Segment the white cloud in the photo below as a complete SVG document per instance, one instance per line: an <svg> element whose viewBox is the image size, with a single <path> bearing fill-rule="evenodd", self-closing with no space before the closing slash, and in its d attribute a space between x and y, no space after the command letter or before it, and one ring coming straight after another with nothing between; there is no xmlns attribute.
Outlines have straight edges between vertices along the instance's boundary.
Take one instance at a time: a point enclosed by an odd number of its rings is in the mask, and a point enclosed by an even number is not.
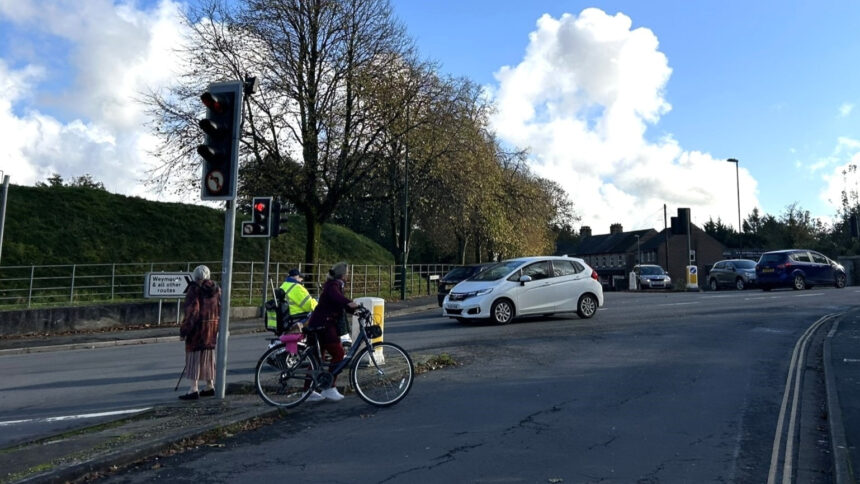
<svg viewBox="0 0 860 484"><path fill-rule="evenodd" d="M493 120L494 129L505 142L530 149L534 168L539 175L558 181L571 194L584 225L590 225L594 233L607 233L610 223L621 222L627 230L654 227L653 220L642 215L652 213L667 204L673 216L677 207L690 207L695 221L702 224L710 217L737 226L737 199L735 166L705 153L684 150L674 138L666 136L656 142L646 139L647 126L656 124L671 107L663 92L671 74L666 56L658 50L658 38L647 28L632 29L632 19L621 13L611 16L599 9L589 8L577 15L565 14L557 19L545 14L537 22L536 30L530 34L524 58L517 66L504 66L495 74L499 84L493 91L498 110ZM741 211L745 215L758 205L756 181L740 162Z"/></svg>
<svg viewBox="0 0 860 484"><path fill-rule="evenodd" d="M8 96L0 100L0 127L12 137L0 147L0 162L15 184L33 185L56 172L67 179L89 173L111 191L154 198L146 193L141 182L154 161L146 152L154 143L147 129L144 108L139 102L142 93L151 88L159 89L171 81L177 71L179 59L174 50L180 44L182 31L179 4L166 0L146 11L137 9L134 3L115 4L108 0L69 1L25 0L10 1L0 0L0 21L21 31L48 38L49 42L31 42L26 60L16 59L14 64L0 58L0 86ZM48 62L57 50L67 49L68 61L58 64ZM46 87L47 94L40 92L41 82L62 88Z"/></svg>
<svg viewBox="0 0 860 484"><path fill-rule="evenodd" d="M842 197L844 192L849 195L849 205L860 203L859 197L860 193L860 153L860 140L840 136L831 158L835 165L830 173L823 176L826 185L820 194L820 199L829 204L835 211L842 208Z"/></svg>
<svg viewBox="0 0 860 484"><path fill-rule="evenodd" d="M839 108L839 116L842 117L847 117L851 114L852 110L853 112L854 104L850 103L843 103Z"/></svg>

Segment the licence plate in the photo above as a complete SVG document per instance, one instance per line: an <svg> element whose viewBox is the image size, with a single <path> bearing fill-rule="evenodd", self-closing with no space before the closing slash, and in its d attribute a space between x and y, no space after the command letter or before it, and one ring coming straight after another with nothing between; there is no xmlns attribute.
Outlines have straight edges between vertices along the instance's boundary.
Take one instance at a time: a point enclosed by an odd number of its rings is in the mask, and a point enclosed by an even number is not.
<svg viewBox="0 0 860 484"><path fill-rule="evenodd" d="M770 273L774 272L774 269L772 268L763 268L762 271L764 273Z"/></svg>
<svg viewBox="0 0 860 484"><path fill-rule="evenodd" d="M461 309L461 305L458 303L450 303L446 305L446 308L451 309Z"/></svg>

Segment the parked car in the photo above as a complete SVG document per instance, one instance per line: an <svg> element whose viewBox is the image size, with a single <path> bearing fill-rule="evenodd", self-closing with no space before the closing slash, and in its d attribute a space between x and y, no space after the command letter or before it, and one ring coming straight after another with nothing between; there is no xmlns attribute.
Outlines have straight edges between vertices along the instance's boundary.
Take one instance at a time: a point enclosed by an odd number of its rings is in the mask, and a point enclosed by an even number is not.
<svg viewBox="0 0 860 484"><path fill-rule="evenodd" d="M708 275L708 282L710 289L715 291L722 287L730 287L740 290L756 285L756 262L748 259L732 259L719 261L712 267Z"/></svg>
<svg viewBox="0 0 860 484"><path fill-rule="evenodd" d="M833 285L838 288L843 288L846 284L846 273L842 265L815 251L803 249L792 249L767 252L762 255L755 268L758 285L766 291L776 287L791 287L796 290L810 288L816 285Z"/></svg>
<svg viewBox="0 0 860 484"><path fill-rule="evenodd" d="M484 264L475 264L455 267L443 276L438 282L438 291L437 295L439 307L442 306L444 298L456 284L475 275L494 263L486 263Z"/></svg>
<svg viewBox="0 0 860 484"><path fill-rule="evenodd" d="M643 264L634 266L633 271L636 275L637 284L639 289L652 289L656 288L667 289L671 289L672 285L670 276L665 272L661 266L655 265L647 265Z"/></svg>
<svg viewBox="0 0 860 484"><path fill-rule="evenodd" d="M443 304L443 316L454 318L462 322L471 319L489 319L498 324L507 324L517 316L536 315L549 315L561 312L576 312L582 318L591 318L603 304L603 290L596 272L581 259L563 256L547 256L512 259L500 262L457 284L445 298Z"/></svg>

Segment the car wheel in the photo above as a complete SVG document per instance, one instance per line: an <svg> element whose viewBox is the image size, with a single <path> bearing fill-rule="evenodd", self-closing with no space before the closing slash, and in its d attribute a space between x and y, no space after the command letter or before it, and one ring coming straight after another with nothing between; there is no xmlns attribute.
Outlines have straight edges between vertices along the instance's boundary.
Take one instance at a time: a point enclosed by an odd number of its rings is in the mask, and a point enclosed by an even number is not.
<svg viewBox="0 0 860 484"><path fill-rule="evenodd" d="M716 280L714 279L710 279L709 284L710 289L713 291L717 291L718 289L718 285Z"/></svg>
<svg viewBox="0 0 860 484"><path fill-rule="evenodd" d="M510 300L502 299L493 303L491 310L491 320L495 323L501 325L509 323L513 319L514 313L513 305Z"/></svg>
<svg viewBox="0 0 860 484"><path fill-rule="evenodd" d="M580 297L577 307L577 313L581 319L587 319L593 317L597 310L598 306L598 302L594 295L590 294L585 294Z"/></svg>
<svg viewBox="0 0 860 484"><path fill-rule="evenodd" d="M744 290L745 288L744 280L740 277L736 279L736 281L735 286L737 290Z"/></svg>
<svg viewBox="0 0 860 484"><path fill-rule="evenodd" d="M840 289L845 287L846 285L846 275L843 273L841 273L836 275L835 283L835 287Z"/></svg>
<svg viewBox="0 0 860 484"><path fill-rule="evenodd" d="M793 285L794 286L792 286L794 290L802 290L806 288L806 284L805 280L803 276L799 274L798 274L794 276Z"/></svg>

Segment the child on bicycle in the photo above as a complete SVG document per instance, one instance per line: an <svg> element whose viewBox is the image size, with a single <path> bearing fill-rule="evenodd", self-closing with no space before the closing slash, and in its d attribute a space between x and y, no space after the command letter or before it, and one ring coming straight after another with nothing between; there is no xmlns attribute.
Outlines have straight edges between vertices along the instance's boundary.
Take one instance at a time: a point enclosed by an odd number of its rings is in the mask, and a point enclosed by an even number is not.
<svg viewBox="0 0 860 484"><path fill-rule="evenodd" d="M338 324L344 311L352 313L360 306L345 296L343 288L349 277L348 265L344 262L339 262L332 267L323 286L318 305L311 314L307 324L310 329L318 329L317 333L321 350L331 355L330 371L333 371L337 364L343 360L344 352L339 333ZM314 392L308 397L308 401L320 401L324 399L339 401L345 397L337 391L335 384L336 378L332 382L331 387L319 393Z"/></svg>

